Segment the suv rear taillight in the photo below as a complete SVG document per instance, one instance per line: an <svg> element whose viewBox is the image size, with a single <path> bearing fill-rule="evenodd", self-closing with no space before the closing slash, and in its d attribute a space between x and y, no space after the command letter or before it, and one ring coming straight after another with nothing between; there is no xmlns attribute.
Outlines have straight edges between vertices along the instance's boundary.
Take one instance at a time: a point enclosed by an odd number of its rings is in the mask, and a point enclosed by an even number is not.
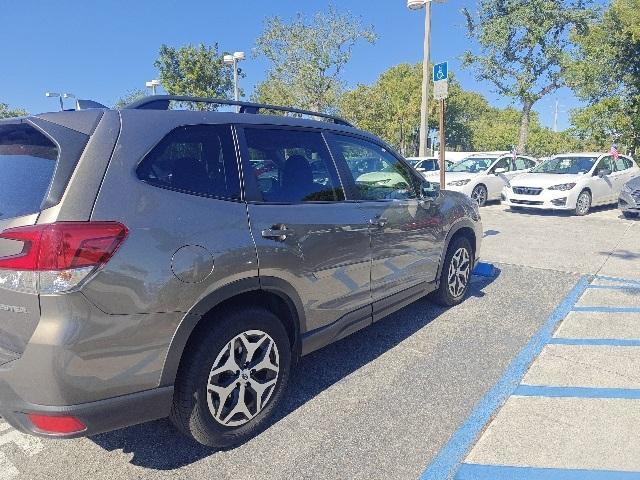
<svg viewBox="0 0 640 480"><path fill-rule="evenodd" d="M56 222L56 223L19 227L6 230L0 233L0 239L24 242L22 252L16 255L0 258L0 288L29 293L49 294L66 292L75 288L92 273L108 262L127 236L129 230L123 225L116 222Z"/></svg>

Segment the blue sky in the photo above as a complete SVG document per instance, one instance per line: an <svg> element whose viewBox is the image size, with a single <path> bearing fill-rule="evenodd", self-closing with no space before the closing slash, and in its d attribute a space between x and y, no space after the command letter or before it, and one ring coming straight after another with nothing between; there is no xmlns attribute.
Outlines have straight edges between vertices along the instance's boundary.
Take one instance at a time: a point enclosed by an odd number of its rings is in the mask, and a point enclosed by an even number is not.
<svg viewBox="0 0 640 480"><path fill-rule="evenodd" d="M205 1L133 0L90 1L62 0L54 3L34 0L0 0L0 44L4 46L0 50L0 101L35 112L54 110L58 104L44 96L45 91L66 91L110 105L129 90L144 87L144 82L157 76L153 64L162 43L177 46L189 43L219 43L221 50L250 52L256 38L262 31L265 17L277 15L287 19L299 11L309 14L327 8L328 0L212 0ZM343 0L333 2L342 10L348 10L374 26L380 38L375 45L361 44L355 49L352 61L344 72L349 85L372 83L382 71L397 63L421 61L424 23L424 12L411 12L406 7L406 0ZM490 85L475 82L471 72L460 70L459 57L470 45L465 35L460 8L475 8L475 0L451 0L444 4L433 4L432 60L437 62L447 60L464 87L484 94L495 104L506 106L509 102L493 94ZM570 91L564 90L539 102L536 107L544 124L552 125L555 98L561 102L560 129L568 125L568 110L578 104ZM250 57L242 66L247 76L241 85L248 93L264 76L267 63Z"/></svg>

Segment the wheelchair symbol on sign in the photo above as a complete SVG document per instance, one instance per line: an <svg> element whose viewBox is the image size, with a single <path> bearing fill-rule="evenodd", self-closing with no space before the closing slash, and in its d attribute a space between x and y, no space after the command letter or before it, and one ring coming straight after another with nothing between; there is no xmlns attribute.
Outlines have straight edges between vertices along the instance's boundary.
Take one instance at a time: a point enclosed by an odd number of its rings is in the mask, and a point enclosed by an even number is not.
<svg viewBox="0 0 640 480"><path fill-rule="evenodd" d="M439 66L438 69L436 76L437 80L441 80L445 78L445 75L443 71L442 66Z"/></svg>

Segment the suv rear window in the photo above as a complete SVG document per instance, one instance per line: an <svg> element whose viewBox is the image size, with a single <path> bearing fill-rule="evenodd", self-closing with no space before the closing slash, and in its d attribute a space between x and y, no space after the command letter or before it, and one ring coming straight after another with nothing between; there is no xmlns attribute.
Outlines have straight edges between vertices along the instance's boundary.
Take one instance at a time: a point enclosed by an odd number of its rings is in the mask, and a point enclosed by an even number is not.
<svg viewBox="0 0 640 480"><path fill-rule="evenodd" d="M240 185L236 155L230 125L194 125L179 127L171 132L146 156L137 169L138 178L155 186L197 195L228 199L240 199Z"/></svg>
<svg viewBox="0 0 640 480"><path fill-rule="evenodd" d="M37 213L40 209L53 177L59 154L58 148L48 137L29 124L18 124L0 125L0 219L4 219Z"/></svg>

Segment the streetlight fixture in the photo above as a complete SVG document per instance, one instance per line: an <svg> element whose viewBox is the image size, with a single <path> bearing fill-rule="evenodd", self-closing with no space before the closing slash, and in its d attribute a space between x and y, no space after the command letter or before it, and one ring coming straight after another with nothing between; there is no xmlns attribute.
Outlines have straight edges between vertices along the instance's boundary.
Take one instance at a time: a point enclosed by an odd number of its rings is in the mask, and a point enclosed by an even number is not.
<svg viewBox="0 0 640 480"><path fill-rule="evenodd" d="M156 88L161 85L160 81L156 79L152 79L154 80L148 81L145 84L147 88L151 88L152 90L152 94L155 95L156 95Z"/></svg>
<svg viewBox="0 0 640 480"><path fill-rule="evenodd" d="M420 139L419 156L423 157L427 156L427 142L429 130L428 123L428 113L430 70L430 45L431 23L431 5L432 1L445 4L446 0L407 0L407 7L411 10L419 10L426 6L425 25L424 48L423 69L422 92L421 112Z"/></svg>
<svg viewBox="0 0 640 480"><path fill-rule="evenodd" d="M59 99L60 109L62 112L64 109L64 105L63 100L69 98L75 98L75 95L70 93L45 92L45 96L51 98L57 98Z"/></svg>
<svg viewBox="0 0 640 480"><path fill-rule="evenodd" d="M239 52L241 51L230 54L224 55L224 63L229 65L233 65L234 75L234 97L237 102L239 99L239 93L238 70L238 63L246 58L245 52Z"/></svg>

